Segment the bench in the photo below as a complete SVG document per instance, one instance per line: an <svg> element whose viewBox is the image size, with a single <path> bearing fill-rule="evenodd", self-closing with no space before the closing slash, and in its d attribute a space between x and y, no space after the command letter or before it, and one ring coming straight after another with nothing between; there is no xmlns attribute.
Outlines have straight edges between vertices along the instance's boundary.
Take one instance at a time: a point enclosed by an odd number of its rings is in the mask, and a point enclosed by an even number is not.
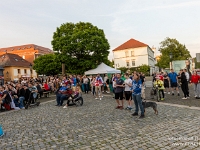
<svg viewBox="0 0 200 150"><path fill-rule="evenodd" d="M43 92L44 97L49 97L50 95L50 91L45 91L47 92Z"/></svg>

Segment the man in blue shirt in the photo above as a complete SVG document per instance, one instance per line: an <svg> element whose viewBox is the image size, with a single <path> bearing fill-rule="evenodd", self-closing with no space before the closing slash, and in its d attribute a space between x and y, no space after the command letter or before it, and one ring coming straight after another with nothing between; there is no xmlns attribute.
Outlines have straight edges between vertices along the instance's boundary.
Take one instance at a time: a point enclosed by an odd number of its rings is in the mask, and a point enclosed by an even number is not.
<svg viewBox="0 0 200 150"><path fill-rule="evenodd" d="M63 100L67 99L68 98L66 94L68 88L67 87L65 82L64 84L63 82L62 87L60 87L60 88L57 94L56 93L56 97L57 105L55 106L62 106L63 104Z"/></svg>
<svg viewBox="0 0 200 150"><path fill-rule="evenodd" d="M180 96L178 86L178 82L177 84L178 80L178 77L177 72L176 74L172 68L171 71L168 75L170 80L171 87L172 95L174 95L174 88L175 88L178 94L178 96Z"/></svg>

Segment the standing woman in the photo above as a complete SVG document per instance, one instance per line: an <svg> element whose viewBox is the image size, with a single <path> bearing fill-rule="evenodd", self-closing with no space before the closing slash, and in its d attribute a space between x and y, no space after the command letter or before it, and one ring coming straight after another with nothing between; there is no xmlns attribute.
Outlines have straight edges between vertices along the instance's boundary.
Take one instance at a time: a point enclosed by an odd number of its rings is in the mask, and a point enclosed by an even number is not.
<svg viewBox="0 0 200 150"><path fill-rule="evenodd" d="M184 94L184 97L181 99L187 99L188 93L188 87L187 86L188 82L185 74L183 70L183 69L180 70L181 82L181 87Z"/></svg>
<svg viewBox="0 0 200 150"><path fill-rule="evenodd" d="M125 77L126 78L124 82L125 87L124 91L125 95L125 98L128 104L127 108L125 109L130 110L132 109L132 101L131 103L132 97L131 99L132 94L131 90L132 84L132 80L129 78L129 74L127 73L126 72Z"/></svg>
<svg viewBox="0 0 200 150"><path fill-rule="evenodd" d="M165 73L163 77L164 77L164 83L165 93L169 92L167 93L170 94L169 83L169 78L167 74Z"/></svg>
<svg viewBox="0 0 200 150"><path fill-rule="evenodd" d="M87 77L85 76L84 75L83 81L85 92L85 94L88 94L89 89L88 85L89 81Z"/></svg>
<svg viewBox="0 0 200 150"><path fill-rule="evenodd" d="M95 89L95 84L96 78L97 77L93 76L91 82L91 88L93 96L97 95L96 94Z"/></svg>
<svg viewBox="0 0 200 150"><path fill-rule="evenodd" d="M141 115L139 118L143 118L145 117L144 114L144 109L142 103L141 94L142 84L142 80L141 82L139 74L135 73L134 74L134 79L132 83L132 96L134 101L135 107L135 112L131 115L134 116L138 116L139 107L140 107Z"/></svg>
<svg viewBox="0 0 200 150"><path fill-rule="evenodd" d="M193 83L194 93L194 97L199 97L200 92L198 91L200 90L199 87L199 81L200 77L198 76L196 71L194 71L193 75L191 77L191 83Z"/></svg>

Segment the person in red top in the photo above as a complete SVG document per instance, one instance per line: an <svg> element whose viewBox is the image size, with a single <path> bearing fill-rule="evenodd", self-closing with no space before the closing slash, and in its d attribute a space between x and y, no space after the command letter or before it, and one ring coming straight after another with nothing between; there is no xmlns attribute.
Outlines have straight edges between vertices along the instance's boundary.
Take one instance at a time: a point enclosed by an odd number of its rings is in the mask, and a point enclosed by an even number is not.
<svg viewBox="0 0 200 150"><path fill-rule="evenodd" d="M45 82L43 83L44 91L50 91L50 89L47 83L48 82Z"/></svg>
<svg viewBox="0 0 200 150"><path fill-rule="evenodd" d="M194 93L195 97L199 97L200 95L199 96L200 92L200 83L199 85L200 76L196 74L198 73L195 71L194 71L192 76L191 77L191 83L193 83Z"/></svg>

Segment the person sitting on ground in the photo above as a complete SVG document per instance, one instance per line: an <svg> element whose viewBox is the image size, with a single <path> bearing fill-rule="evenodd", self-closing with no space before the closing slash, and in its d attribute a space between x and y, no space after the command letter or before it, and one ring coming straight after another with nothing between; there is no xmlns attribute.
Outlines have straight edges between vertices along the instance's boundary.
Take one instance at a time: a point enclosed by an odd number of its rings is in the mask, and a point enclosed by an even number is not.
<svg viewBox="0 0 200 150"><path fill-rule="evenodd" d="M63 83L62 84L62 85L58 90L56 94L56 99L57 103L56 106L62 106L63 105L63 101L66 99L68 99L67 94L66 96L68 88L65 82Z"/></svg>
<svg viewBox="0 0 200 150"><path fill-rule="evenodd" d="M161 81L160 77L156 77L156 81L154 82L154 86L157 87L158 87L159 94L160 100L164 100L164 95L165 97L164 92L165 87L164 89L164 84L162 80ZM162 94L162 99L161 96L160 91Z"/></svg>
<svg viewBox="0 0 200 150"><path fill-rule="evenodd" d="M38 91L39 95L40 99L41 98L43 94L43 90L40 84L38 83L40 82L36 82L36 87Z"/></svg>
<svg viewBox="0 0 200 150"><path fill-rule="evenodd" d="M20 109L24 109L24 105L25 95L25 90L21 84L18 84L17 97L18 95L19 103L19 107Z"/></svg>
<svg viewBox="0 0 200 150"><path fill-rule="evenodd" d="M50 91L50 88L46 81L43 83L44 90L43 88L44 92L49 91Z"/></svg>
<svg viewBox="0 0 200 150"><path fill-rule="evenodd" d="M78 98L81 93L81 89L78 85L74 90L72 95L74 100L75 98L76 100L77 96ZM67 108L69 104L69 100L68 99L67 104L62 108Z"/></svg>
<svg viewBox="0 0 200 150"><path fill-rule="evenodd" d="M33 98L31 103L33 104L34 103L36 98L37 98L37 94L38 90L37 90L36 86L33 85L33 83L29 83L28 86L28 88L32 94Z"/></svg>

